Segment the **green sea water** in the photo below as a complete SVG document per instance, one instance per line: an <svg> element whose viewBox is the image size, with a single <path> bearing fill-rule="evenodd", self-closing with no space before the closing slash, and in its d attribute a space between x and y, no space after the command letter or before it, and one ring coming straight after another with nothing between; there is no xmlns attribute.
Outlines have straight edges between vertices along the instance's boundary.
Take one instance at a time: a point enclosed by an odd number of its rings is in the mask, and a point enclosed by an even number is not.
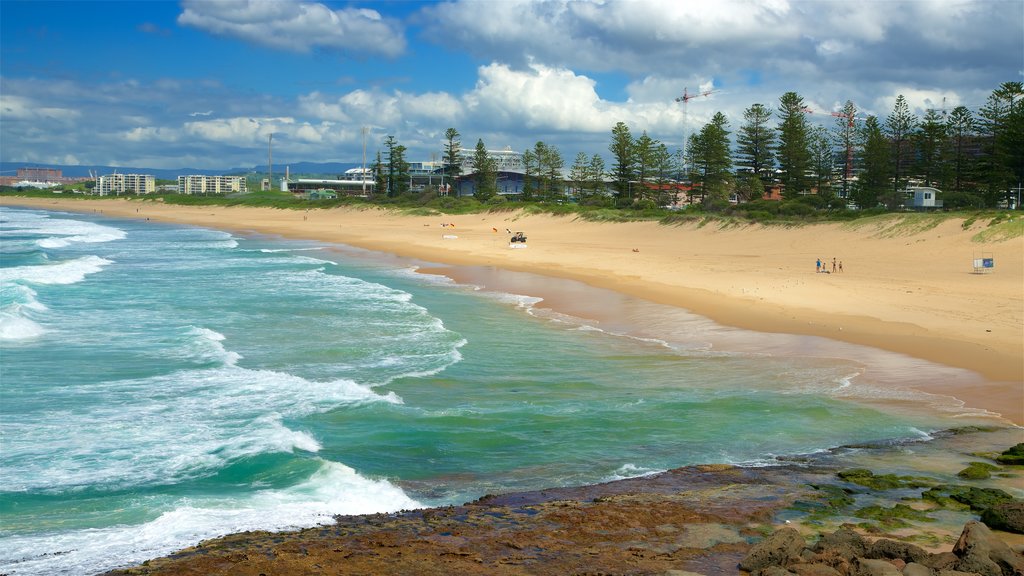
<svg viewBox="0 0 1024 576"><path fill-rule="evenodd" d="M811 339L728 330L687 312L629 299L629 318L596 319L546 310L533 294L516 292L523 284L473 286L415 272L418 263L340 246L235 235L221 231L85 215L5 208L0 214L0 346L0 572L10 574L87 574L136 563L220 534L250 529L286 529L326 522L335 514L379 512L468 501L483 494L608 481L696 463L770 464L776 456L810 453L849 443L928 437L928 432L984 417L964 410L955 401L914 393L901 384L916 378L964 378L962 373L898 357ZM601 302L609 296L572 285L572 292Z"/></svg>

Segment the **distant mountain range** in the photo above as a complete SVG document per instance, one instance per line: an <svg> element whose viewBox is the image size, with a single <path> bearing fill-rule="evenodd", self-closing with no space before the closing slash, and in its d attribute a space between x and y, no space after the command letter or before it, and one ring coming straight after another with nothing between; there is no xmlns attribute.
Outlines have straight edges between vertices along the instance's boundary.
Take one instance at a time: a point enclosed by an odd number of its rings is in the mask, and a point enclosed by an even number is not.
<svg viewBox="0 0 1024 576"><path fill-rule="evenodd" d="M126 174L150 174L159 179L175 180L180 175L266 175L266 165L247 168L207 169L185 168L170 169L118 166L76 165L42 164L33 162L0 162L0 176L15 176L19 168L47 168L60 169L65 178L89 177L89 171L94 171L101 175L108 175L116 172ZM292 176L306 176L339 175L348 169L359 167L358 163L316 162L300 162L291 164L274 166L275 180L284 174L286 166Z"/></svg>

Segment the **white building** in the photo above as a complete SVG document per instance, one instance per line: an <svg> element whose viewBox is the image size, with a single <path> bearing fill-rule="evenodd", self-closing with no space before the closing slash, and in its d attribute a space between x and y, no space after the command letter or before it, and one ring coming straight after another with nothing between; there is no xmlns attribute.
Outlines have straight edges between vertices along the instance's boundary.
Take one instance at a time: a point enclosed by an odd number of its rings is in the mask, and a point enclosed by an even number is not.
<svg viewBox="0 0 1024 576"><path fill-rule="evenodd" d="M906 206L912 208L939 208L943 206L943 202L937 198L941 191L932 187L908 187L906 190L910 198L907 199Z"/></svg>
<svg viewBox="0 0 1024 576"><path fill-rule="evenodd" d="M247 192L247 184L245 176L227 176L183 175L178 177L177 190L179 194L198 195L222 195Z"/></svg>
<svg viewBox="0 0 1024 576"><path fill-rule="evenodd" d="M125 194L150 194L156 192L155 178L153 175L131 174L114 174L98 177L95 189L95 193L101 196Z"/></svg>
<svg viewBox="0 0 1024 576"><path fill-rule="evenodd" d="M523 154L507 147L502 150L488 150L487 155L494 161L495 167L498 172L507 172L524 173L524 168L522 159ZM474 159L476 152L475 148L473 149L461 148L458 154L461 161L462 174L471 174L475 172L475 164Z"/></svg>

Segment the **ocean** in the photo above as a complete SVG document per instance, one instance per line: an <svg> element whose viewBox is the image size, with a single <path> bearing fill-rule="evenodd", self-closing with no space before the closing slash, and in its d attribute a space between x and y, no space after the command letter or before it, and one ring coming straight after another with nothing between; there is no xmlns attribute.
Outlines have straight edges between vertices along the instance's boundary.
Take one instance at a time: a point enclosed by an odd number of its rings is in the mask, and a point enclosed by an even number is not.
<svg viewBox="0 0 1024 576"><path fill-rule="evenodd" d="M778 456L816 453L839 445L914 438L986 418L955 400L911 391L915 379L974 379L969 373L879 351L819 339L727 329L687 312L563 281L485 269L463 271L484 286L416 271L429 264L320 242L243 235L197 227L28 209L1 208L0 213L0 573L18 575L90 574L135 564L218 535L247 530L283 530L330 522L332 515L370 513L466 502L484 494L601 482L699 463L770 464ZM548 309L529 286L560 293L571 305Z"/></svg>

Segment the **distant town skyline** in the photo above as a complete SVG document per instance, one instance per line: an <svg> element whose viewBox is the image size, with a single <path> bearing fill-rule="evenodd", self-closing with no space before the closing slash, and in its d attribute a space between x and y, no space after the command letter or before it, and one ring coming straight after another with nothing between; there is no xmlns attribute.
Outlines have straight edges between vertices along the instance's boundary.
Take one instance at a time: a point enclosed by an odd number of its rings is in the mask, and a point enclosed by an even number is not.
<svg viewBox="0 0 1024 576"><path fill-rule="evenodd" d="M273 133L275 169L299 161L361 163L363 127L370 127L366 153L371 161L387 134L406 147L409 160L441 159L446 128L456 127L466 148L483 139L489 149L525 150L539 140L557 147L568 162L579 152L607 157L614 123L624 121L637 136L643 131L677 151L684 134L697 130L717 111L725 113L734 132L741 124L743 110L757 102L774 110L783 92L797 91L814 112L813 121L831 128L835 121L827 114L851 99L864 114L888 115L897 96L903 94L914 113L963 105L975 111L1002 82L1024 80L1024 3L1018 0L854 2L765 0L712 2L584 0L401 2L210 1L70 2L4 0L0 5L0 159L5 162L213 169L265 164L268 138ZM685 91L697 95L686 106L676 101Z"/></svg>

